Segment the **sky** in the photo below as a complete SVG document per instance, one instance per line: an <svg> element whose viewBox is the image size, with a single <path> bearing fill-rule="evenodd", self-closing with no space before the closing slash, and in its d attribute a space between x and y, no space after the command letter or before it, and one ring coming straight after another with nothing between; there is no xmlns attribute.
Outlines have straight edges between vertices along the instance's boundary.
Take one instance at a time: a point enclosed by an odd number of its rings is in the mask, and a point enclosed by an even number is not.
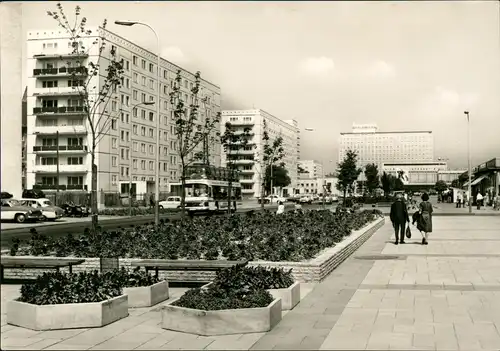
<svg viewBox="0 0 500 351"><path fill-rule="evenodd" d="M302 129L301 144L301 158L322 160L327 172L332 171L338 161L338 140L340 132L350 132L353 123L376 123L381 131L431 130L434 134L435 156L447 159L451 168L467 166L467 121L463 110L470 110L471 150L473 166L500 155L500 1L388 2L155 2L77 2L63 1L68 16L77 4L81 6L89 26L98 25L107 17L108 29L153 51L156 44L154 36L144 27L122 27L114 24L114 20L134 20L147 22L159 32L163 57L189 70L201 70L202 77L222 87L222 109L239 109L260 108L282 119L296 119ZM55 9L56 2L23 2L23 31L54 28L55 22L45 12ZM305 128L315 129L308 133Z"/></svg>

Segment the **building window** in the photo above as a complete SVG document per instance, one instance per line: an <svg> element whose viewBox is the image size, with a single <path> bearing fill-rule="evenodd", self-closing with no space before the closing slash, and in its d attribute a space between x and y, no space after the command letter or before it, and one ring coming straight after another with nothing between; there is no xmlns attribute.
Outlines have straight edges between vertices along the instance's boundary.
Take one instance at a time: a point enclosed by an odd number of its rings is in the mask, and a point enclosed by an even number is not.
<svg viewBox="0 0 500 351"><path fill-rule="evenodd" d="M115 167L117 166L117 158L116 156L112 156L112 166Z"/></svg>
<svg viewBox="0 0 500 351"><path fill-rule="evenodd" d="M82 165L83 163L83 157L68 157L67 162L68 165Z"/></svg>
<svg viewBox="0 0 500 351"><path fill-rule="evenodd" d="M112 185L116 185L117 183L117 175L112 175Z"/></svg>
<svg viewBox="0 0 500 351"><path fill-rule="evenodd" d="M141 61L141 67L142 69L146 69L146 62L143 58Z"/></svg>
<svg viewBox="0 0 500 351"><path fill-rule="evenodd" d="M133 149L134 151L138 151L138 142L133 142Z"/></svg>
<svg viewBox="0 0 500 351"><path fill-rule="evenodd" d="M137 159L133 159L132 162L133 165L133 169L137 169L138 168L137 163Z"/></svg>
<svg viewBox="0 0 500 351"><path fill-rule="evenodd" d="M150 121L154 121L154 113L153 112L149 112L149 119Z"/></svg>
<svg viewBox="0 0 500 351"><path fill-rule="evenodd" d="M136 100L137 100L138 96L138 91L137 90L133 90L133 99Z"/></svg>
<svg viewBox="0 0 500 351"><path fill-rule="evenodd" d="M68 176L67 179L67 184L70 185L83 185L83 176Z"/></svg>
<svg viewBox="0 0 500 351"><path fill-rule="evenodd" d="M133 134L137 135L138 131L137 125L134 124L133 127Z"/></svg>
<svg viewBox="0 0 500 351"><path fill-rule="evenodd" d="M165 85L163 87L163 93L166 95L168 95L168 87L169 86Z"/></svg>
<svg viewBox="0 0 500 351"><path fill-rule="evenodd" d="M150 154L154 154L154 149L153 145L149 145L149 152Z"/></svg>
<svg viewBox="0 0 500 351"><path fill-rule="evenodd" d="M43 81L42 83L42 87L45 88L49 88L58 87L58 81ZM71 85L69 85L67 86L71 87ZM71 82L70 80L69 82Z"/></svg>
<svg viewBox="0 0 500 351"><path fill-rule="evenodd" d="M153 161L149 161L149 170L154 170L154 162Z"/></svg>
<svg viewBox="0 0 500 351"><path fill-rule="evenodd" d="M42 165L56 165L57 163L57 157L42 157L40 160Z"/></svg>
<svg viewBox="0 0 500 351"><path fill-rule="evenodd" d="M79 137L81 138L67 138L67 144L70 146L81 146L83 143L83 138Z"/></svg>
<svg viewBox="0 0 500 351"><path fill-rule="evenodd" d="M138 83L138 74L137 73L133 73L133 81L134 83Z"/></svg>
<svg viewBox="0 0 500 351"><path fill-rule="evenodd" d="M154 67L154 66L151 62L149 65L149 71L153 73Z"/></svg>
<svg viewBox="0 0 500 351"><path fill-rule="evenodd" d="M146 127L142 126L141 127L141 136L145 136L146 134Z"/></svg>
<svg viewBox="0 0 500 351"><path fill-rule="evenodd" d="M121 141L125 141L125 131L122 130L120 134L121 136Z"/></svg>
<svg viewBox="0 0 500 351"><path fill-rule="evenodd" d="M143 86L146 86L146 78L147 77L143 76L141 78L142 82L141 80Z"/></svg>
<svg viewBox="0 0 500 351"><path fill-rule="evenodd" d="M137 107L134 107L133 110L133 117L137 118L138 114L138 112L137 114L138 110Z"/></svg>
<svg viewBox="0 0 500 351"><path fill-rule="evenodd" d="M138 60L137 56L134 55L133 58L133 65L137 66L137 62Z"/></svg>
<svg viewBox="0 0 500 351"><path fill-rule="evenodd" d="M117 130L117 119L113 118L111 121L111 127L113 130Z"/></svg>
<svg viewBox="0 0 500 351"><path fill-rule="evenodd" d="M154 80L153 79L149 79L149 87L150 89L154 89Z"/></svg>
<svg viewBox="0 0 500 351"><path fill-rule="evenodd" d="M146 144L145 143L141 143L141 151L142 153L146 153Z"/></svg>
<svg viewBox="0 0 500 351"><path fill-rule="evenodd" d="M145 160L141 160L141 169L144 170L146 169L146 161Z"/></svg>
<svg viewBox="0 0 500 351"><path fill-rule="evenodd" d="M165 130L163 133L164 137L164 140L167 141L168 139L168 134Z"/></svg>
<svg viewBox="0 0 500 351"><path fill-rule="evenodd" d="M117 103L116 101L112 101L111 105L112 109L112 111L117 111Z"/></svg>
<svg viewBox="0 0 500 351"><path fill-rule="evenodd" d="M112 148L115 148L116 150L117 146L117 138L112 138Z"/></svg>
<svg viewBox="0 0 500 351"><path fill-rule="evenodd" d="M152 128L149 128L149 136L150 138L154 138L154 132Z"/></svg>
<svg viewBox="0 0 500 351"><path fill-rule="evenodd" d="M168 168L167 164L168 165L165 161L163 164L163 168L164 172L167 172L167 166Z"/></svg>

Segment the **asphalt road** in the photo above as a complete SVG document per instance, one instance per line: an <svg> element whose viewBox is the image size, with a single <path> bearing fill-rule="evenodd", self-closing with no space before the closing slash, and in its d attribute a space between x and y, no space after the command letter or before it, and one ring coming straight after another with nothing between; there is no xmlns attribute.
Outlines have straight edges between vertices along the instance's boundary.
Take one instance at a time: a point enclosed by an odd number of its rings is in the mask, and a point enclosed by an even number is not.
<svg viewBox="0 0 500 351"><path fill-rule="evenodd" d="M35 226L27 226L20 224L18 228L1 229L0 245L2 250L9 249L13 238L18 238L22 241L28 241L31 236L30 229L35 228L38 233L54 238L64 236L70 233L75 234L83 234L85 227L90 229L91 225L90 219L86 221L70 222L47 225ZM140 216L124 218L125 217L118 217L110 219L102 220L98 224L105 230L110 230L145 224L154 222L154 215ZM180 213L173 213L160 216L161 219L168 219L174 221L180 218ZM319 204L313 204L309 205L303 205L303 209L316 209L322 206ZM236 210L239 214L253 210L259 210L260 208L244 208ZM287 205L286 211L295 209L293 205ZM267 204L266 208L275 211L277 206L269 207Z"/></svg>

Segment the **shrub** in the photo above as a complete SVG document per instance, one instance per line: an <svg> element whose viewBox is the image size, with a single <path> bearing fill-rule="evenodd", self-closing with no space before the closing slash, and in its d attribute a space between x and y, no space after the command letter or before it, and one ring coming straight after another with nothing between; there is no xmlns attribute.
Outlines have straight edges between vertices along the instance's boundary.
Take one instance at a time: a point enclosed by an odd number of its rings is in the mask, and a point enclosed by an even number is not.
<svg viewBox="0 0 500 351"><path fill-rule="evenodd" d="M114 281L118 282L122 287L143 287L150 286L159 282L160 280L155 276L148 274L146 271L142 270L138 267L131 271L129 271L123 267L122 268L106 273L107 276Z"/></svg>
<svg viewBox="0 0 500 351"><path fill-rule="evenodd" d="M294 282L291 272L293 270L286 271L282 268L269 268L260 266L252 267L237 265L236 266L219 271L212 284L226 290L236 290L243 289L258 290L289 288Z"/></svg>
<svg viewBox="0 0 500 351"><path fill-rule="evenodd" d="M99 215L114 216L129 216L130 214L128 206L123 208L109 208L103 209L99 211ZM155 211L154 208L148 207L132 207L131 211L131 215L134 216L155 215ZM159 212L164 214L169 213L178 212L178 209L160 209Z"/></svg>
<svg viewBox="0 0 500 351"><path fill-rule="evenodd" d="M45 273L38 277L34 282L22 285L21 290L21 295L18 301L32 304L41 305L100 302L122 295L122 287L119 281L111 279L110 275L101 275L95 270L94 272L84 272L76 274L69 274L57 272Z"/></svg>
<svg viewBox="0 0 500 351"><path fill-rule="evenodd" d="M222 259L237 260L241 259L273 261L301 261L313 258L325 248L332 247L356 230L361 228L381 214L378 210L369 210L353 213L351 210L339 207L336 212L327 211L307 211L287 212L279 216L267 211L250 214L237 214L229 216L223 216L184 218L175 223L163 222L157 227L152 223L129 228L123 228L111 231L99 230L91 235L88 230L79 236L70 235L56 239L40 236L34 230L28 246L29 254L86 257L111 257L157 259L206 259L211 260Z"/></svg>
<svg viewBox="0 0 500 351"><path fill-rule="evenodd" d="M172 305L181 307L208 311L215 310L253 308L266 307L274 300L271 294L265 290L249 290L245 293L225 290L209 286L207 289L200 289L202 288L188 290L179 300L175 301Z"/></svg>

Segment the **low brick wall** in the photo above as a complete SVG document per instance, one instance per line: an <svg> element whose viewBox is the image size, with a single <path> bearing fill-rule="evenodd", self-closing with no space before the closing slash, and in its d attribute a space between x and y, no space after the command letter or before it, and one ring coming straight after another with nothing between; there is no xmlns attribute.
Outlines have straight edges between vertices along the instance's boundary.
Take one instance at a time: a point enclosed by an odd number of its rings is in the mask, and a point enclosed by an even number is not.
<svg viewBox="0 0 500 351"><path fill-rule="evenodd" d="M379 218L361 229L356 231L332 248L328 248L315 258L304 262L279 262L255 261L248 263L253 266L262 266L283 268L286 270L292 269L292 273L296 281L303 282L320 282L326 278L331 272L347 258L380 228L385 224L385 218Z"/></svg>
<svg viewBox="0 0 500 351"><path fill-rule="evenodd" d="M263 266L283 268L287 270L291 269L295 280L301 282L319 282L326 278L334 269L348 257L385 223L384 217L377 219L360 230L356 231L332 248L326 249L317 257L311 260L303 262L281 262L253 261L248 264L251 266ZM215 277L215 272L177 271L159 271L160 278L173 281L188 281L207 282L212 281ZM39 269L5 269L4 274L4 279L31 279L41 274L45 270ZM73 267L73 273L85 271L100 270L100 262L99 258L86 258L83 264ZM131 262L142 260L135 258L119 258L119 267L131 268ZM9 250L5 250L0 253L5 256L9 254ZM60 270L67 272L67 267ZM45 257L52 260L55 257ZM21 257L34 257L32 256L18 256Z"/></svg>

